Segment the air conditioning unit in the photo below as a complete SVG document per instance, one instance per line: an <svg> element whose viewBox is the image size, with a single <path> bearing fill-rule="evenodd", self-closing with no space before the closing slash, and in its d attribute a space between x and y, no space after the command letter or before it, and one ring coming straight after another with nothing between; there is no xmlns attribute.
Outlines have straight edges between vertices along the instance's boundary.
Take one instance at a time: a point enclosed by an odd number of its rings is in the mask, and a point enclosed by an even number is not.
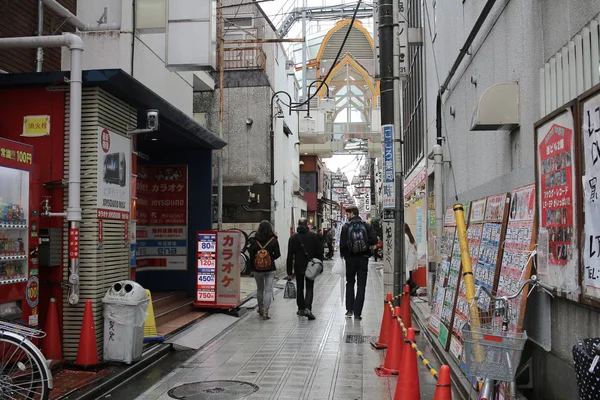
<svg viewBox="0 0 600 400"><path fill-rule="evenodd" d="M298 180L294 180L293 185L293 194L297 196L303 196L305 191L304 190L300 185Z"/></svg>

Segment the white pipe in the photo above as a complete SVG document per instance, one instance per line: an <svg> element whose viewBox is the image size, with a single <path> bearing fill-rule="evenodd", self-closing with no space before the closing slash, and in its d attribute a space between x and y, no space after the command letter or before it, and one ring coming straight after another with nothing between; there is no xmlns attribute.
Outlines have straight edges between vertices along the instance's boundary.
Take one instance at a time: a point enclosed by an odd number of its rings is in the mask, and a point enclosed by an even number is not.
<svg viewBox="0 0 600 400"><path fill-rule="evenodd" d="M38 0L38 7L37 36L43 36L44 7L42 0ZM42 47L38 47L36 54L36 72L42 72L43 60L43 56L44 52Z"/></svg>
<svg viewBox="0 0 600 400"><path fill-rule="evenodd" d="M443 150L441 145L435 144L432 149L434 164L434 198L436 222L436 239L435 244L436 258L439 258L440 252L440 247L443 229Z"/></svg>
<svg viewBox="0 0 600 400"><path fill-rule="evenodd" d="M120 24L111 23L101 24L86 24L82 21L75 15L68 10L68 9L64 7L55 0L41 0L46 6L67 19L68 23L74 26L81 31L95 31L116 30L120 30Z"/></svg>

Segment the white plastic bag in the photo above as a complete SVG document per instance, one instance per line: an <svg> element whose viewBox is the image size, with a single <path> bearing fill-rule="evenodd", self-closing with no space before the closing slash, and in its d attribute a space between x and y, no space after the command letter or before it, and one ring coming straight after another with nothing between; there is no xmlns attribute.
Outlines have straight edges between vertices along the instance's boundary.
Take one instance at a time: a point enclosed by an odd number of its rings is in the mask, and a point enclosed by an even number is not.
<svg viewBox="0 0 600 400"><path fill-rule="evenodd" d="M332 269L332 274L338 274L342 276L345 276L345 267L343 258L338 258L335 263Z"/></svg>

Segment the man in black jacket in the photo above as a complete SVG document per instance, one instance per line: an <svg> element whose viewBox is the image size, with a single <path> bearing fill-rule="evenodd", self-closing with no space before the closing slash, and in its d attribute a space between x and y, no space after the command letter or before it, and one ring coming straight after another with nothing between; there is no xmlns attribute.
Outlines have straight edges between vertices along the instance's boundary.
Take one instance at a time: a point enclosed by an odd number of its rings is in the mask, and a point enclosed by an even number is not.
<svg viewBox="0 0 600 400"><path fill-rule="evenodd" d="M346 210L348 221L342 228L340 239L340 255L346 260L346 317L350 317L354 316L356 320L360 321L364 303L368 269L368 262L371 255L371 246L377 244L377 237L374 231L368 222L365 222L360 218L357 206L348 206ZM357 281L357 287L356 296L355 298L354 287ZM364 230L360 230L364 225Z"/></svg>
<svg viewBox="0 0 600 400"><path fill-rule="evenodd" d="M294 272L296 273L297 291L297 301L298 311L296 315L307 316L310 321L316 319L312 312L312 306L314 281L309 279L305 279L305 273L309 260L313 258L317 258L323 261L323 246L316 233L309 231L307 219L302 217L298 222L297 233L292 236L289 240L288 246L287 267L288 280L291 280ZM306 282L306 294L304 294L304 286Z"/></svg>

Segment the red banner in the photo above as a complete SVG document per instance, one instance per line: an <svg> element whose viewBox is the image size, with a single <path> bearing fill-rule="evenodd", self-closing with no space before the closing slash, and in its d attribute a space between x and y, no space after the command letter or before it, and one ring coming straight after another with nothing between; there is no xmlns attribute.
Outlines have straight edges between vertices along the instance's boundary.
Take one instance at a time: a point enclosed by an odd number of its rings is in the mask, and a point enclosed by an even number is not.
<svg viewBox="0 0 600 400"><path fill-rule="evenodd" d="M33 171L33 146L5 139L0 138L0 166L28 171Z"/></svg>
<svg viewBox="0 0 600 400"><path fill-rule="evenodd" d="M540 178L541 194L541 211L540 215L542 227L547 228L549 237L549 258L554 265L565 265L570 258L568 252L572 250L573 227L573 170L571 153L573 133L571 129L555 124L550 129L539 146L539 152L541 164Z"/></svg>
<svg viewBox="0 0 600 400"><path fill-rule="evenodd" d="M122 211L106 209L102 209L98 208L97 211L97 218L100 219L106 219L125 220L129 220L129 216L130 214L131 213Z"/></svg>
<svg viewBox="0 0 600 400"><path fill-rule="evenodd" d="M103 221L101 218L98 222L98 242L101 243L103 242Z"/></svg>
<svg viewBox="0 0 600 400"><path fill-rule="evenodd" d="M79 228L70 228L69 231L69 259L71 260L75 260L79 258Z"/></svg>

